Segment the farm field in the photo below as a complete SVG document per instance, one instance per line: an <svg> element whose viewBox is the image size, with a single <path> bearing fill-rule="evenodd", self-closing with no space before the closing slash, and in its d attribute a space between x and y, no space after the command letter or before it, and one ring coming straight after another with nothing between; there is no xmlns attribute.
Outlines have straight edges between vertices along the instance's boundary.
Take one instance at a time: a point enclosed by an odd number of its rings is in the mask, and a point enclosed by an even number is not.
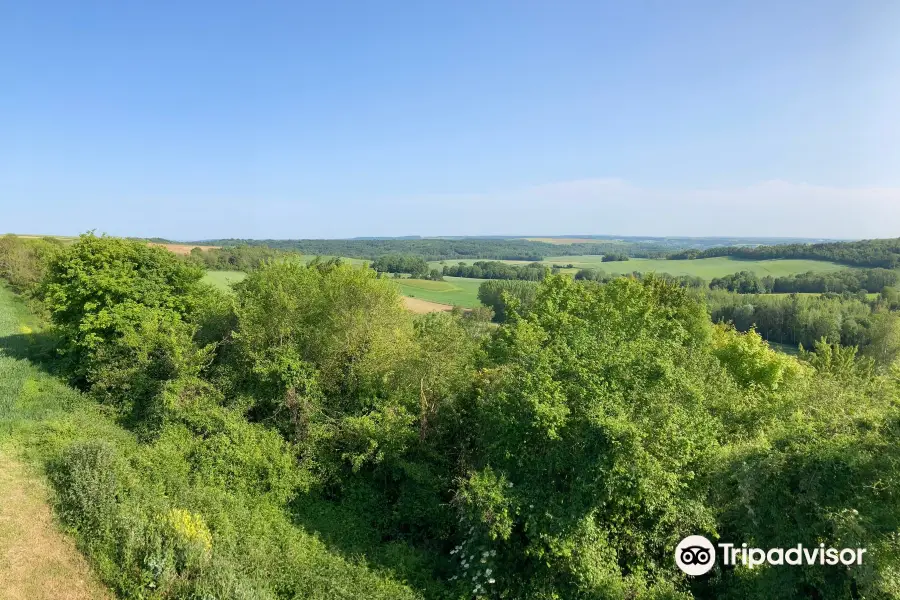
<svg viewBox="0 0 900 600"><path fill-rule="evenodd" d="M810 271L825 272L849 268L845 266L825 261L784 259L774 260L742 260L729 257L720 257L694 260L632 259L628 261L601 263L601 256L586 255L582 256L567 256L547 257L543 262L549 264L572 264L576 268L599 268L611 274L622 274L636 271L644 273L657 272L670 274L674 276L687 275L710 279L743 271L750 271L760 276L781 276Z"/></svg>
<svg viewBox="0 0 900 600"><path fill-rule="evenodd" d="M466 308L472 308L480 306L480 302L477 297L478 288L484 280L467 278L445 277L445 281L437 281L413 279L400 279L396 280L402 294L409 297L426 300L434 303L460 306Z"/></svg>
<svg viewBox="0 0 900 600"><path fill-rule="evenodd" d="M420 302L406 302L407 307L416 312L432 312L438 310L447 310L456 305L466 308L481 306L477 296L479 284L485 280L447 277L445 281L436 281L412 279L397 280L402 295ZM208 271L202 280L222 290L230 290L231 285L240 281L246 277L246 273L239 271Z"/></svg>
<svg viewBox="0 0 900 600"><path fill-rule="evenodd" d="M549 265L573 265L573 269L563 269L563 272L573 273L579 269L586 268L601 269L610 274L624 274L636 271L643 273L666 273L676 276L684 275L697 276L708 280L742 271L750 271L760 276L782 276L810 271L825 272L854 268L826 261L785 259L769 260L743 260L730 257L721 257L691 260L646 259L634 258L628 261L603 263L601 255L577 255L575 256L556 256L546 257L541 263ZM454 265L460 263L471 264L481 259L442 261L447 265ZM440 261L430 261L428 266L439 269L443 266ZM514 264L527 264L531 261L506 261L499 261Z"/></svg>
<svg viewBox="0 0 900 600"><path fill-rule="evenodd" d="M445 304L437 303L417 298L406 296L402 297L404 306L410 311L414 313L421 314L436 312L447 312L453 310L454 307Z"/></svg>
<svg viewBox="0 0 900 600"><path fill-rule="evenodd" d="M199 248L204 251L219 248L219 246L199 245L168 243L159 243L149 242L147 245L165 248L174 253L180 255L189 255L194 248Z"/></svg>
<svg viewBox="0 0 900 600"><path fill-rule="evenodd" d="M208 271L204 276L203 281L212 285L222 290L230 290L231 284L236 283L242 280L246 277L246 273L239 271Z"/></svg>

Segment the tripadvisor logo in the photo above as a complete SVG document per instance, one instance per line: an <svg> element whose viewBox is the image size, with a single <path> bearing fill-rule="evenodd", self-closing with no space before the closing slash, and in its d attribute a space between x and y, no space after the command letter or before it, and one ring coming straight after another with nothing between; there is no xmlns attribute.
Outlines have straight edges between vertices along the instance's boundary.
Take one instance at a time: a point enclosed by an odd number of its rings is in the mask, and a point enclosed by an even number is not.
<svg viewBox="0 0 900 600"><path fill-rule="evenodd" d="M808 548L800 544L790 548L776 548L765 550L758 548L749 548L746 543L739 547L731 543L720 543L716 545L721 551L722 564L726 566L743 566L751 569L764 565L778 566L821 565L835 566L839 564L847 566L861 564L867 549L863 548L826 548L824 543L816 547ZM694 576L706 574L712 569L716 561L716 548L706 537L695 535L684 538L675 549L675 562L684 573Z"/></svg>
<svg viewBox="0 0 900 600"><path fill-rule="evenodd" d="M676 547L675 556L675 560L678 567L685 573L689 575L696 576L705 574L713 568L716 559L714 546L709 540L702 536L696 535L685 537Z"/></svg>

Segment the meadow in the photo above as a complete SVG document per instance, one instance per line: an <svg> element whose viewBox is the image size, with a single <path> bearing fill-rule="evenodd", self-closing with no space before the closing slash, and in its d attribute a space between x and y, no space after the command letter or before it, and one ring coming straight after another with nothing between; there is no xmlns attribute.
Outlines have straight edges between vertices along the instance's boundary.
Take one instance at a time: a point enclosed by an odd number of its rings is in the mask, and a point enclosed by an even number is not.
<svg viewBox="0 0 900 600"><path fill-rule="evenodd" d="M731 257L721 257L691 260L646 259L636 258L620 262L602 262L601 255L578 255L574 256L547 256L541 263L548 265L573 265L572 269L563 269L563 272L573 273L583 268L600 269L610 274L625 274L634 272L649 273L653 272L669 274L675 276L687 275L700 277L707 280L743 271L749 271L761 276L782 276L810 271L825 272L851 268L828 261L785 259L761 260L744 260ZM471 264L477 260L431 261L428 265L433 268L441 268L444 264L451 265L460 263ZM500 261L512 264L528 264L528 261Z"/></svg>
<svg viewBox="0 0 900 600"><path fill-rule="evenodd" d="M221 290L230 290L232 284L236 283L244 279L247 274L241 271L207 271L203 279L204 282L208 283Z"/></svg>
<svg viewBox="0 0 900 600"><path fill-rule="evenodd" d="M656 272L683 275L699 276L707 280L745 270L761 275L779 276L810 271L831 271L848 268L834 263L809 260L744 260L727 257L680 261L641 259L632 259L628 261L602 263L599 256L585 255L566 257L549 257L543 262L548 265L557 264L561 265L574 264L572 269L562 269L564 273L573 274L580 268L601 269L610 274L622 274L636 271L644 273ZM445 277L443 281L436 281L406 278L396 280L402 295L441 304L473 308L481 305L477 296L478 288L485 279ZM246 274L240 271L208 271L203 280L222 290L230 289L231 285L244 279ZM359 266L365 265L368 261L341 257L343 261ZM433 261L428 265L434 269L443 266L440 261ZM462 262L469 264L475 261L444 261L444 265ZM517 264L525 264L526 261L502 261ZM315 257L303 257L308 263Z"/></svg>
<svg viewBox="0 0 900 600"><path fill-rule="evenodd" d="M477 297L478 287L485 280L450 277L446 277L444 281L436 281L404 278L396 280L402 295L409 297L445 305L458 306L465 308L473 308L481 305ZM240 271L208 271L202 280L221 290L230 290L231 285L244 279L248 275ZM354 264L360 261L345 260Z"/></svg>
<svg viewBox="0 0 900 600"><path fill-rule="evenodd" d="M422 299L442 304L460 306L464 308L473 308L481 305L477 295L480 284L486 280L470 278L445 277L443 281L437 281L414 279L396 279L402 295Z"/></svg>

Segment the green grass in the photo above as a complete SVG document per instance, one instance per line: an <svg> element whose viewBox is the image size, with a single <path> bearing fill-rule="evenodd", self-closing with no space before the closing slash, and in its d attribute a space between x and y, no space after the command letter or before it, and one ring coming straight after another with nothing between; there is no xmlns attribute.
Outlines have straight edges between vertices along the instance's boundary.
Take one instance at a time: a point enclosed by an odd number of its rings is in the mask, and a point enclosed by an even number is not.
<svg viewBox="0 0 900 600"><path fill-rule="evenodd" d="M548 257L543 263L549 264L574 264L574 269L564 269L563 272L573 273L580 268L597 268L611 274L621 274L636 271L644 273L657 272L675 275L689 275L698 276L707 280L745 270L751 271L761 276L769 275L776 276L813 271L831 271L848 268L838 264L822 261L800 260L781 260L749 261L725 257L685 261L677 261L642 259L632 259L628 261L603 263L598 255ZM477 296L478 287L485 280L453 277L445 277L445 281L435 281L415 279L397 279L402 295L439 303L471 308L480 306ZM223 290L230 290L230 286L246 277L246 273L238 271L208 271L203 280ZM368 261L341 257L346 261L358 266L366 265ZM443 264L452 265L461 262L471 264L476 260L448 261ZM428 264L434 269L442 266L440 261L433 261ZM501 261L516 264L524 264L528 261ZM305 260L310 261L315 257L307 256Z"/></svg>
<svg viewBox="0 0 900 600"><path fill-rule="evenodd" d="M396 280L402 295L444 304L460 306L466 308L471 308L481 306L477 296L478 286L485 280L447 277L445 281L438 281L411 279ZM241 281L246 277L246 273L238 271L208 271L202 280L222 290L230 291L232 284ZM365 261L357 261L353 264L362 263Z"/></svg>
<svg viewBox="0 0 900 600"><path fill-rule="evenodd" d="M222 290L230 291L232 284L242 281L246 277L246 273L239 271L208 271L202 280Z"/></svg>
<svg viewBox="0 0 900 600"><path fill-rule="evenodd" d="M610 274L625 274L637 271L643 273L666 273L676 276L684 275L697 276L708 280L742 271L750 271L760 276L781 276L810 271L825 272L851 268L827 261L785 259L769 260L743 260L730 257L720 257L694 260L632 259L628 261L603 263L600 255L577 255L575 256L556 256L548 257L542 262L548 266L553 264L564 265L573 264L573 270L565 269L564 272L574 272L578 269L585 268L601 269ZM454 265L460 262L471 264L476 260L446 260L443 264ZM501 261L513 264L527 264L528 261ZM429 266L440 268L440 261L432 261Z"/></svg>
<svg viewBox="0 0 900 600"><path fill-rule="evenodd" d="M773 260L742 260L731 257L721 257L693 260L633 259L627 261L602 263L599 256L561 256L546 258L545 263L572 264L576 268L599 268L611 274L630 273L636 271L644 273L656 272L670 274L674 276L687 275L710 279L727 275L742 271L750 271L760 276L781 276L810 271L824 272L840 270L848 267L825 261L783 259Z"/></svg>
<svg viewBox="0 0 900 600"><path fill-rule="evenodd" d="M400 279L396 281L403 295L439 303L460 306L466 308L473 308L481 305L477 297L478 288L485 279L477 279L450 277L445 277L445 281L437 281L414 279Z"/></svg>

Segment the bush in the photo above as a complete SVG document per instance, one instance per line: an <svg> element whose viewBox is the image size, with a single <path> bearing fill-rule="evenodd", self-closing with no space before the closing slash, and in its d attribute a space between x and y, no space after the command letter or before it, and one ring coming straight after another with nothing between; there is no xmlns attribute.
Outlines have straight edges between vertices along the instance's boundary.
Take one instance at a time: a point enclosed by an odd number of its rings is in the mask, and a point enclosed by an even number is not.
<svg viewBox="0 0 900 600"><path fill-rule="evenodd" d="M493 280L484 282L479 286L478 295L479 301L484 305L492 309L494 313L494 320L501 323L506 321L512 310L526 311L534 300L538 287L536 282L516 280Z"/></svg>
<svg viewBox="0 0 900 600"><path fill-rule="evenodd" d="M53 258L62 251L63 245L60 240L53 238L28 239L9 234L0 238L0 277L8 282L16 291L30 295L35 292L38 286L43 279L48 265Z"/></svg>
<svg viewBox="0 0 900 600"><path fill-rule="evenodd" d="M71 445L50 469L50 478L57 491L58 511L65 522L79 531L87 538L93 540L108 540L117 518L117 497L121 492L121 466L119 458L111 445L102 441L91 441Z"/></svg>

